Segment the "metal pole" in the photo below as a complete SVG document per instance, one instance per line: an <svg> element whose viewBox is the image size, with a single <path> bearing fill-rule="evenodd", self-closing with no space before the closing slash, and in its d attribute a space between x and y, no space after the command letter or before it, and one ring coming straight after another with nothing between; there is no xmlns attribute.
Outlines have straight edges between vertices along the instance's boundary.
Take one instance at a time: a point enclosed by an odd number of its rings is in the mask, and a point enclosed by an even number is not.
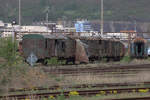
<svg viewBox="0 0 150 100"><path fill-rule="evenodd" d="M103 0L101 0L101 36L103 36L103 22L104 24L103 17L103 13L104 15L103 10L104 12L103 4Z"/></svg>
<svg viewBox="0 0 150 100"><path fill-rule="evenodd" d="M13 56L15 56L15 30L12 22L12 26L13 32L12 33L12 37L13 49Z"/></svg>
<svg viewBox="0 0 150 100"><path fill-rule="evenodd" d="M19 0L19 26L21 26L21 0Z"/></svg>
<svg viewBox="0 0 150 100"><path fill-rule="evenodd" d="M14 20L12 23L12 41L14 44L15 40L15 30L14 26L16 22Z"/></svg>
<svg viewBox="0 0 150 100"><path fill-rule="evenodd" d="M47 26L47 33L48 31L48 25L49 19L48 21L49 15L47 10L46 16L46 20Z"/></svg>
<svg viewBox="0 0 150 100"><path fill-rule="evenodd" d="M134 29L136 33L137 31L137 24L135 19L134 26L135 24Z"/></svg>
<svg viewBox="0 0 150 100"><path fill-rule="evenodd" d="M13 25L12 28L13 27L12 37L12 41L14 44L15 38L15 31Z"/></svg>
<svg viewBox="0 0 150 100"><path fill-rule="evenodd" d="M21 32L20 34L21 26L21 0L19 0L19 32L18 35L20 40L20 36Z"/></svg>

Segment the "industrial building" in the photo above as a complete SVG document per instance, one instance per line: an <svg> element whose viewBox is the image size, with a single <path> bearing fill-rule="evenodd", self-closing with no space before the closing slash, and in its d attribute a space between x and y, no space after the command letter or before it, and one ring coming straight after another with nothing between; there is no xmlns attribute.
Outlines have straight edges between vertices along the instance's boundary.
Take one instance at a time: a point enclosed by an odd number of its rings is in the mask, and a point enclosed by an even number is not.
<svg viewBox="0 0 150 100"><path fill-rule="evenodd" d="M77 21L75 24L76 33L77 32L88 32L92 31L91 26L91 24L87 21Z"/></svg>

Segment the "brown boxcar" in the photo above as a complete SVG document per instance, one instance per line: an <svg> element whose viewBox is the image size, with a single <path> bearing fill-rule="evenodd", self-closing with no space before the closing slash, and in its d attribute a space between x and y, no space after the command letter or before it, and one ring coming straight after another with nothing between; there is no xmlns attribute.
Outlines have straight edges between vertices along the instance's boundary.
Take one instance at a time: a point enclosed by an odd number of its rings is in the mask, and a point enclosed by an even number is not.
<svg viewBox="0 0 150 100"><path fill-rule="evenodd" d="M67 63L70 61L73 61L71 62L75 63L75 61L80 62L78 63L83 62L88 62L88 59L85 52L85 49L81 42L77 42L77 40L75 39L68 38L62 35L55 35L57 34L51 35L44 35L34 34L31 34L23 36L22 45L23 50L23 55L26 61L32 65L34 65L32 64L38 61L43 62L44 62L44 60L48 58L57 57L59 59L66 59Z"/></svg>

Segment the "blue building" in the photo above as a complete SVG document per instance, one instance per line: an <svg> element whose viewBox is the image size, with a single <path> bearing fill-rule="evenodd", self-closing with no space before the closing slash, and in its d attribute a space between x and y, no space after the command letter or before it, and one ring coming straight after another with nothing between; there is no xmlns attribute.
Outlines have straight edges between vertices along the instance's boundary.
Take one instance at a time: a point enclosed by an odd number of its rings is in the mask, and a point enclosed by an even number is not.
<svg viewBox="0 0 150 100"><path fill-rule="evenodd" d="M91 30L91 24L87 21L77 21L75 24L76 33L77 32L90 32Z"/></svg>

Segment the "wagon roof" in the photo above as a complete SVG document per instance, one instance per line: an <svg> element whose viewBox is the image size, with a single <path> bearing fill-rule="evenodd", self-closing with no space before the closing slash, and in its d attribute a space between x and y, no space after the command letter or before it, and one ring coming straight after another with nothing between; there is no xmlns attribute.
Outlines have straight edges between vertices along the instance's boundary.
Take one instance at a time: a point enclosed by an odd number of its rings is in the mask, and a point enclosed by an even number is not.
<svg viewBox="0 0 150 100"><path fill-rule="evenodd" d="M34 39L32 38L39 39L44 39L44 36L39 34L26 34L28 35L24 35L23 38L24 39L32 39L30 38Z"/></svg>
<svg viewBox="0 0 150 100"><path fill-rule="evenodd" d="M77 36L69 36L70 38L75 39L88 40L104 40L115 41L119 41L121 40L113 39L109 39L98 37L85 37L81 36L83 37Z"/></svg>
<svg viewBox="0 0 150 100"><path fill-rule="evenodd" d="M67 39L67 37L61 34L51 34L47 35L37 34L26 34L28 35L24 35L23 38L24 39L34 39L32 38L37 39L46 39L44 38L53 39Z"/></svg>
<svg viewBox="0 0 150 100"><path fill-rule="evenodd" d="M51 34L49 35L44 35L44 38L53 39L67 39L67 37L62 34Z"/></svg>
<svg viewBox="0 0 150 100"><path fill-rule="evenodd" d="M133 40L134 44L136 42L142 42L146 43L147 42L144 38L140 37L138 37Z"/></svg>

